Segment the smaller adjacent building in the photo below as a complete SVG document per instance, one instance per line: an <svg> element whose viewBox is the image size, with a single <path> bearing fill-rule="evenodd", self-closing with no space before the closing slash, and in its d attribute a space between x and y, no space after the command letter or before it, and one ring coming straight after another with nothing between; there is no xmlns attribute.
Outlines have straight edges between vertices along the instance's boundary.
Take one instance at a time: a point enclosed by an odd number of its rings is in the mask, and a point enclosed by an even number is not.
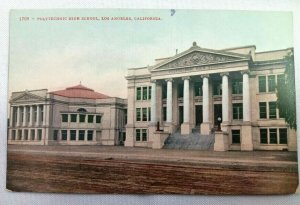
<svg viewBox="0 0 300 205"><path fill-rule="evenodd" d="M126 136L125 127L126 122L127 100L102 94L95 91L80 84L80 85L69 87L63 90L48 92L47 89L13 92L10 101L10 118L9 125L8 144L24 144L47 145L55 144L68 145L123 145Z"/></svg>

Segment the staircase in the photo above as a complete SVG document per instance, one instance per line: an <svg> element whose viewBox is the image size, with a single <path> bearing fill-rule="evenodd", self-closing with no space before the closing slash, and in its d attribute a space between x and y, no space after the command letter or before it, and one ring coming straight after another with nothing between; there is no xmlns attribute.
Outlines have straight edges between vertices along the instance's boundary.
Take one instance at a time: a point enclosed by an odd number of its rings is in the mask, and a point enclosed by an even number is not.
<svg viewBox="0 0 300 205"><path fill-rule="evenodd" d="M193 129L191 134L187 135L181 135L180 128L180 126L176 131L167 138L164 144L164 149L181 149L202 150L213 150L214 144L214 134L208 135L201 135L200 133L200 129L201 128L197 127Z"/></svg>

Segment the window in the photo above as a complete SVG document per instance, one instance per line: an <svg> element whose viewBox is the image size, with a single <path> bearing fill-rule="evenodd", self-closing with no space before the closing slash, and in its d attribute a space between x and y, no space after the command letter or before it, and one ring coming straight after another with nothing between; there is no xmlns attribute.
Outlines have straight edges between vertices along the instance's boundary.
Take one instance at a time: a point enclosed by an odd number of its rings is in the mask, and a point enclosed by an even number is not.
<svg viewBox="0 0 300 205"><path fill-rule="evenodd" d="M31 140L35 140L35 130L33 129L31 129Z"/></svg>
<svg viewBox="0 0 300 205"><path fill-rule="evenodd" d="M93 139L93 135L94 131L92 130L88 130L88 135L87 138L88 136L87 140L89 141L92 141Z"/></svg>
<svg viewBox="0 0 300 205"><path fill-rule="evenodd" d="M263 144L268 144L268 134L267 129L263 128L265 129L260 129L260 143Z"/></svg>
<svg viewBox="0 0 300 205"><path fill-rule="evenodd" d="M235 144L240 144L240 130L232 130L232 143Z"/></svg>
<svg viewBox="0 0 300 205"><path fill-rule="evenodd" d="M42 129L38 129L37 132L38 130L38 140L41 141L42 139Z"/></svg>
<svg viewBox="0 0 300 205"><path fill-rule="evenodd" d="M94 121L94 115L88 115L88 123L93 123Z"/></svg>
<svg viewBox="0 0 300 205"><path fill-rule="evenodd" d="M200 82L195 82L194 85L194 90L195 96L202 96L203 95L202 92L202 83Z"/></svg>
<svg viewBox="0 0 300 205"><path fill-rule="evenodd" d="M26 128L24 131L24 140L28 140L28 130Z"/></svg>
<svg viewBox="0 0 300 205"><path fill-rule="evenodd" d="M96 115L96 123L101 123L101 116L100 115Z"/></svg>
<svg viewBox="0 0 300 205"><path fill-rule="evenodd" d="M147 141L147 129L142 129L142 141Z"/></svg>
<svg viewBox="0 0 300 205"><path fill-rule="evenodd" d="M269 102L269 118L272 119L276 119L277 118L276 111L276 102Z"/></svg>
<svg viewBox="0 0 300 205"><path fill-rule="evenodd" d="M16 130L12 130L12 135L11 139L14 140L16 139Z"/></svg>
<svg viewBox="0 0 300 205"><path fill-rule="evenodd" d="M136 141L140 141L141 140L140 136L141 134L141 130L140 129L136 129Z"/></svg>
<svg viewBox="0 0 300 205"><path fill-rule="evenodd" d="M242 94L243 88L243 84L241 79L233 79L232 82L232 94Z"/></svg>
<svg viewBox="0 0 300 205"><path fill-rule="evenodd" d="M85 139L85 130L79 130L79 140L82 141Z"/></svg>
<svg viewBox="0 0 300 205"><path fill-rule="evenodd" d="M136 121L141 121L141 108L136 108Z"/></svg>
<svg viewBox="0 0 300 205"><path fill-rule="evenodd" d="M142 108L142 121L147 121L147 108Z"/></svg>
<svg viewBox="0 0 300 205"><path fill-rule="evenodd" d="M259 83L259 92L266 92L266 76L260 76L258 77Z"/></svg>
<svg viewBox="0 0 300 205"><path fill-rule="evenodd" d="M242 120L243 118L243 104L241 103L234 103L233 105L232 103L233 109L233 119L238 120Z"/></svg>
<svg viewBox="0 0 300 205"><path fill-rule="evenodd" d="M143 100L147 100L147 87L142 87L142 90Z"/></svg>
<svg viewBox="0 0 300 205"><path fill-rule="evenodd" d="M150 85L148 88L148 100L152 99L151 98L151 93L152 87Z"/></svg>
<svg viewBox="0 0 300 205"><path fill-rule="evenodd" d="M213 95L222 95L222 85L221 81L217 80L216 80L212 82L213 84Z"/></svg>
<svg viewBox="0 0 300 205"><path fill-rule="evenodd" d="M21 140L22 138L22 130L18 130L18 140Z"/></svg>
<svg viewBox="0 0 300 205"><path fill-rule="evenodd" d="M270 144L277 144L277 129L269 129L270 140Z"/></svg>
<svg viewBox="0 0 300 205"><path fill-rule="evenodd" d="M148 121L151 121L151 108L149 106L148 111Z"/></svg>
<svg viewBox="0 0 300 205"><path fill-rule="evenodd" d="M71 114L71 122L77 122L77 114Z"/></svg>
<svg viewBox="0 0 300 205"><path fill-rule="evenodd" d="M61 130L61 140L67 140L67 130Z"/></svg>
<svg viewBox="0 0 300 205"><path fill-rule="evenodd" d="M275 79L275 75L269 75L268 78L268 92L275 92L276 84Z"/></svg>
<svg viewBox="0 0 300 205"><path fill-rule="evenodd" d="M70 139L71 141L75 141L76 139L76 130L70 130Z"/></svg>
<svg viewBox="0 0 300 205"><path fill-rule="evenodd" d="M183 96L183 91L184 87L183 84L178 84L178 91L177 89L178 94L178 98L182 98ZM166 92L163 92L163 99L167 98L167 87L164 83L165 89L164 91Z"/></svg>
<svg viewBox="0 0 300 205"><path fill-rule="evenodd" d="M79 121L80 123L84 123L85 121L85 119L86 115L80 114L79 117Z"/></svg>
<svg viewBox="0 0 300 205"><path fill-rule="evenodd" d="M141 87L138 87L137 89L136 96L136 100L141 100Z"/></svg>
<svg viewBox="0 0 300 205"><path fill-rule="evenodd" d="M53 140L56 140L54 141L58 140L58 130L54 130L53 135Z"/></svg>
<svg viewBox="0 0 300 205"><path fill-rule="evenodd" d="M62 114L62 122L68 122L68 114Z"/></svg>
<svg viewBox="0 0 300 205"><path fill-rule="evenodd" d="M259 102L259 109L260 115L260 119L266 119L267 117L267 110L266 105L267 107L266 102Z"/></svg>
<svg viewBox="0 0 300 205"><path fill-rule="evenodd" d="M287 129L285 128L280 128L279 131L279 144L287 144Z"/></svg>

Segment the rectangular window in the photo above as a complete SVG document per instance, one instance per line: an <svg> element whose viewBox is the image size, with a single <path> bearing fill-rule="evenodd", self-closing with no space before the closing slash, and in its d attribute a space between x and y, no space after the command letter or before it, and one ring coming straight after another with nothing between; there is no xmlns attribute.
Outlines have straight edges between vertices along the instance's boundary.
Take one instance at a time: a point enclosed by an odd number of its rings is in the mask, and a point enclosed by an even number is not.
<svg viewBox="0 0 300 205"><path fill-rule="evenodd" d="M142 87L143 100L147 100L147 87Z"/></svg>
<svg viewBox="0 0 300 205"><path fill-rule="evenodd" d="M269 75L268 78L268 92L275 92L276 84L275 79L275 75Z"/></svg>
<svg viewBox="0 0 300 205"><path fill-rule="evenodd" d="M38 131L38 140L41 141L42 139L42 130L40 129L36 130Z"/></svg>
<svg viewBox="0 0 300 205"><path fill-rule="evenodd" d="M67 130L61 130L61 140L65 140L63 141L67 140Z"/></svg>
<svg viewBox="0 0 300 205"><path fill-rule="evenodd" d="M61 115L62 117L62 122L68 122L68 114L63 114Z"/></svg>
<svg viewBox="0 0 300 205"><path fill-rule="evenodd" d="M140 134L141 136L141 130L140 129L136 129L136 141L140 141L141 139Z"/></svg>
<svg viewBox="0 0 300 205"><path fill-rule="evenodd" d="M94 121L94 115L88 115L88 123L93 123Z"/></svg>
<svg viewBox="0 0 300 205"><path fill-rule="evenodd" d="M266 102L259 102L259 109L260 115L260 119L266 119L267 117L267 107Z"/></svg>
<svg viewBox="0 0 300 205"><path fill-rule="evenodd" d="M86 115L82 114L80 114L79 117L79 121L80 123L84 123L85 121L85 119Z"/></svg>
<svg viewBox="0 0 300 205"><path fill-rule="evenodd" d="M70 139L71 141L75 141L76 139L76 130L70 130Z"/></svg>
<svg viewBox="0 0 300 205"><path fill-rule="evenodd" d="M93 135L94 131L92 130L88 130L88 135L87 138L88 136L87 140L89 141L92 141L93 139Z"/></svg>
<svg viewBox="0 0 300 205"><path fill-rule="evenodd" d="M200 82L195 82L194 85L194 90L195 96L202 96L202 83Z"/></svg>
<svg viewBox="0 0 300 205"><path fill-rule="evenodd" d="M35 140L35 130L33 128L31 131L31 140Z"/></svg>
<svg viewBox="0 0 300 205"><path fill-rule="evenodd" d="M77 122L77 114L71 114L71 122Z"/></svg>
<svg viewBox="0 0 300 205"><path fill-rule="evenodd" d="M82 141L85 139L85 130L79 130L79 140Z"/></svg>
<svg viewBox="0 0 300 205"><path fill-rule="evenodd" d="M287 144L287 129L285 128L279 128L279 144Z"/></svg>
<svg viewBox="0 0 300 205"><path fill-rule="evenodd" d="M269 118L272 119L276 119L277 118L276 111L276 102L269 102Z"/></svg>
<svg viewBox="0 0 300 205"><path fill-rule="evenodd" d="M266 92L266 76L260 76L258 77L259 83L259 92Z"/></svg>
<svg viewBox="0 0 300 205"><path fill-rule="evenodd" d="M232 82L232 94L242 94L243 88L243 84L241 79L233 79Z"/></svg>
<svg viewBox="0 0 300 205"><path fill-rule="evenodd" d="M222 85L221 81L217 80L216 80L212 82L213 88L213 95L222 95Z"/></svg>
<svg viewBox="0 0 300 205"><path fill-rule="evenodd" d="M269 129L270 143L271 144L277 144L277 129Z"/></svg>
<svg viewBox="0 0 300 205"><path fill-rule="evenodd" d="M24 140L28 140L28 130L26 128L24 131Z"/></svg>
<svg viewBox="0 0 300 205"><path fill-rule="evenodd" d="M136 121L141 121L141 108L136 108Z"/></svg>
<svg viewBox="0 0 300 205"><path fill-rule="evenodd" d="M15 140L16 138L16 130L12 130L12 140Z"/></svg>
<svg viewBox="0 0 300 205"><path fill-rule="evenodd" d="M136 91L137 91L136 94L136 100L141 100L141 87L138 87Z"/></svg>
<svg viewBox="0 0 300 205"><path fill-rule="evenodd" d="M150 85L148 88L148 100L152 99L151 98L151 93L152 87Z"/></svg>
<svg viewBox="0 0 300 205"><path fill-rule="evenodd" d="M147 121L147 108L142 108L142 121Z"/></svg>
<svg viewBox="0 0 300 205"><path fill-rule="evenodd" d="M142 141L147 141L147 129L142 129Z"/></svg>
<svg viewBox="0 0 300 205"><path fill-rule="evenodd" d="M260 129L260 143L263 144L268 144L268 133L267 129L263 128L264 129Z"/></svg>
<svg viewBox="0 0 300 205"><path fill-rule="evenodd" d="M232 130L232 143L235 144L240 144L240 130Z"/></svg>
<svg viewBox="0 0 300 205"><path fill-rule="evenodd" d="M53 140L56 140L54 141L58 140L58 130L54 130L53 133Z"/></svg>
<svg viewBox="0 0 300 205"><path fill-rule="evenodd" d="M21 140L22 138L22 130L18 130L18 140Z"/></svg>
<svg viewBox="0 0 300 205"><path fill-rule="evenodd" d="M101 123L101 117L102 116L98 115L96 117L96 123Z"/></svg>
<svg viewBox="0 0 300 205"><path fill-rule="evenodd" d="M148 121L151 121L151 108L149 106L148 111Z"/></svg>
<svg viewBox="0 0 300 205"><path fill-rule="evenodd" d="M234 103L232 104L233 108L233 119L238 120L242 120L243 118L243 104L241 103Z"/></svg>

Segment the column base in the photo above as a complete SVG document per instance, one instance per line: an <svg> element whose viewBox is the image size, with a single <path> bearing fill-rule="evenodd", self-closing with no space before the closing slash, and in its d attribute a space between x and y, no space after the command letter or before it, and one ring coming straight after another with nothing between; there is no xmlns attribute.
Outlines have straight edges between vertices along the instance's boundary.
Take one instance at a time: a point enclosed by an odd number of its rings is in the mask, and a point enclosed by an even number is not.
<svg viewBox="0 0 300 205"><path fill-rule="evenodd" d="M241 131L241 151L253 151L253 147L252 132L252 127L249 123L249 125L243 125Z"/></svg>
<svg viewBox="0 0 300 205"><path fill-rule="evenodd" d="M204 135L209 135L211 132L211 124L207 122L205 123L201 123L200 130L201 134Z"/></svg>
<svg viewBox="0 0 300 205"><path fill-rule="evenodd" d="M226 133L222 131L216 131L215 134L215 140L214 147L214 151L228 151L229 147L229 142L228 133Z"/></svg>
<svg viewBox="0 0 300 205"><path fill-rule="evenodd" d="M181 126L181 135L187 135L191 133L192 128L191 124L187 123L182 123Z"/></svg>

